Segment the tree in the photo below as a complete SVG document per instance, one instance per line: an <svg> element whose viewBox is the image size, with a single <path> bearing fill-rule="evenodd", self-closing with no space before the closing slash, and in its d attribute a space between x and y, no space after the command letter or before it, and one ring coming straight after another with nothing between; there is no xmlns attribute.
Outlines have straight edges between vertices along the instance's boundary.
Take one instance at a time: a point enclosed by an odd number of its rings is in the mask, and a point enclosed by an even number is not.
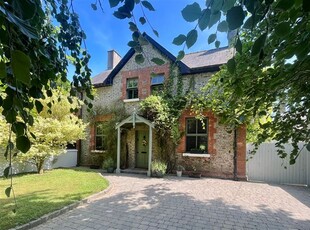
<svg viewBox="0 0 310 230"><path fill-rule="evenodd" d="M273 1L267 1L247 0L243 5L241 1L210 1L206 10L211 13L209 27L214 23L213 18L216 12L226 13L226 20L217 19L217 30L236 31L236 35L232 41L237 53L227 64L210 82L205 89L208 94L198 100L206 106L214 109L221 117L223 122L235 125L266 115L271 118L265 123L260 125L262 132L258 133L258 139L255 143L256 147L270 137L276 140L279 155L283 158L288 155L283 149L283 144L290 142L294 148L290 155L290 163L294 164L299 153L298 142L310 143L310 93L309 89L310 79L309 57L310 47L305 41L310 40L309 25L309 16L310 6L309 1L287 1L283 0ZM189 20L189 16L193 13L193 5L188 5L183 11L184 18ZM208 37L210 42L216 40L216 33L212 38ZM201 23L198 18L198 24L201 28ZM309 150L310 145L306 144Z"/></svg>
<svg viewBox="0 0 310 230"><path fill-rule="evenodd" d="M17 155L17 161L33 163L36 166L38 173L42 174L45 160L51 156L57 156L64 152L68 143L74 143L76 140L85 138L85 131L86 125L77 115L72 113L72 109L80 108L80 101L75 97L71 103L67 100L68 93L64 89L58 88L53 90L52 89L53 96L43 99L39 99L43 107L42 111L39 113L34 109L30 112L34 118L33 125L29 127L28 132L35 134L35 136L29 134L31 143L32 143L31 147L27 153L23 153L19 152ZM0 125L2 126L4 119L0 119ZM50 103L52 104L51 108L46 105ZM7 143L7 139L3 140L3 142ZM46 95L45 90L42 94ZM23 130L15 131L18 133ZM6 124L7 128L8 124Z"/></svg>
<svg viewBox="0 0 310 230"><path fill-rule="evenodd" d="M91 99L93 99L90 79L91 71L88 67L90 56L83 47L83 41L86 37L80 26L78 16L74 11L72 1L64 0L25 0L21 1L15 0L1 1L0 4L0 87L5 86L4 95L0 95L0 106L2 109L2 114L8 123L12 125L13 131L17 136L16 141L16 145L19 150L23 152L27 152L31 145L27 130L28 125L34 125L34 116L29 112L34 106L39 114L42 109L42 104L40 99L44 98L43 88L46 90L46 96L51 97L60 77L63 82L67 82L67 69L70 64L69 59L75 67L75 71L71 85L70 95L73 96L82 91ZM16 132L16 126L24 130L22 132ZM22 120L17 120L18 116ZM89 107L93 106L89 103ZM52 104L47 104L48 107Z"/></svg>

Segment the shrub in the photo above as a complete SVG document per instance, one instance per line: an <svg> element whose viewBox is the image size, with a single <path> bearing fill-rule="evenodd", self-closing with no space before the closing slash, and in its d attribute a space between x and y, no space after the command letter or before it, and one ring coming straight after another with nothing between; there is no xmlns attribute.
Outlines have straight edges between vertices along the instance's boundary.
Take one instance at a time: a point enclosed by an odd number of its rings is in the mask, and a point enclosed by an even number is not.
<svg viewBox="0 0 310 230"><path fill-rule="evenodd" d="M167 168L167 164L163 162L159 161L153 161L151 165L152 172L161 173L163 176L166 172Z"/></svg>
<svg viewBox="0 0 310 230"><path fill-rule="evenodd" d="M102 167L103 169L114 168L115 166L113 159L110 157L107 158L107 159L103 161Z"/></svg>

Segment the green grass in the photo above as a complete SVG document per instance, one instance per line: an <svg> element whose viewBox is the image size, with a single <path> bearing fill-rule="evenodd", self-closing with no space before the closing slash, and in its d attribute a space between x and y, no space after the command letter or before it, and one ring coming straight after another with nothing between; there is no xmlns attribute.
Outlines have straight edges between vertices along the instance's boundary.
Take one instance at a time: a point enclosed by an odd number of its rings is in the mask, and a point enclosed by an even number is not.
<svg viewBox="0 0 310 230"><path fill-rule="evenodd" d="M6 179L0 178L0 229L2 230L11 228L31 221L43 215L61 208L65 206L80 200L90 195L108 188L108 181L102 177L96 172L88 170L68 169L56 169L51 171L46 171L43 175L33 174L26 174L15 176L13 178L13 185L17 201L17 212L13 214L14 204L13 197L7 198L5 194L5 190L10 184L10 180Z"/></svg>

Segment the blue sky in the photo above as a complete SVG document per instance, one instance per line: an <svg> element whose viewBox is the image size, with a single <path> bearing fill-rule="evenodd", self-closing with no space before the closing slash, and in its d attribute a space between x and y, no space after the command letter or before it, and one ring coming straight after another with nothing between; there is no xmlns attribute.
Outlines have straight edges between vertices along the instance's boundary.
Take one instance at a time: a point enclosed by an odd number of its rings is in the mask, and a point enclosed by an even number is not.
<svg viewBox="0 0 310 230"><path fill-rule="evenodd" d="M92 76L106 70L107 66L107 51L114 49L123 57L130 48L126 45L131 39L131 32L128 25L129 19L121 20L114 17L113 13L117 8L110 9L108 0L102 0L104 12L99 9L95 11L91 8L90 4L96 0L74 0L74 9L79 14L81 25L87 36L86 42L88 51L91 55L90 67L93 72ZM183 48L172 44L173 39L181 33L186 34L195 27L196 23L188 23L182 18L181 11L187 4L192 4L195 0L150 0L156 11L149 11L145 9L147 17L154 29L158 31L159 37L154 35L148 24L138 27L143 32L145 32L173 54L177 55L178 51ZM199 31L198 40L196 44L190 49L185 49L186 53L194 52L198 51L211 49L215 48L214 44L208 45L207 39L209 34L214 32L216 28L212 28L203 32ZM219 33L221 43L221 47L227 45L226 33ZM137 21L142 14L140 8L136 6L135 13ZM196 0L203 9L206 0Z"/></svg>

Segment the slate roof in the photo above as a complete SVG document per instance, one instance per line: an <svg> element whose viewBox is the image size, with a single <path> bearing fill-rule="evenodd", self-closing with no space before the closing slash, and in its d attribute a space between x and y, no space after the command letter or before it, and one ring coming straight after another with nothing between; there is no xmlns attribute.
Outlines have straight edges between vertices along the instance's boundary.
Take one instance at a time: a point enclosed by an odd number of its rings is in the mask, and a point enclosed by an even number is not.
<svg viewBox="0 0 310 230"><path fill-rule="evenodd" d="M232 57L233 53L233 49L229 49L227 46L222 48L186 54L182 61L177 61L181 74L185 75L197 73L218 71L220 65L225 64ZM96 87L108 86L113 84L113 80L116 75L123 67L134 54L135 52L133 48L131 48L116 66L113 70L108 70L101 73L92 78L92 84ZM173 62L176 62L176 57L154 40L145 33L142 35L164 56L165 56Z"/></svg>
<svg viewBox="0 0 310 230"><path fill-rule="evenodd" d="M103 83L111 72L113 71L111 70L107 70L105 71L100 73L91 79L92 83L92 84L96 85L97 84Z"/></svg>
<svg viewBox="0 0 310 230"><path fill-rule="evenodd" d="M231 49L227 47L223 47L223 48L208 50L192 53L186 54L182 60L182 62L188 66L189 68L193 69L211 66L216 66L221 65L227 63L228 60L233 57L233 49Z"/></svg>

